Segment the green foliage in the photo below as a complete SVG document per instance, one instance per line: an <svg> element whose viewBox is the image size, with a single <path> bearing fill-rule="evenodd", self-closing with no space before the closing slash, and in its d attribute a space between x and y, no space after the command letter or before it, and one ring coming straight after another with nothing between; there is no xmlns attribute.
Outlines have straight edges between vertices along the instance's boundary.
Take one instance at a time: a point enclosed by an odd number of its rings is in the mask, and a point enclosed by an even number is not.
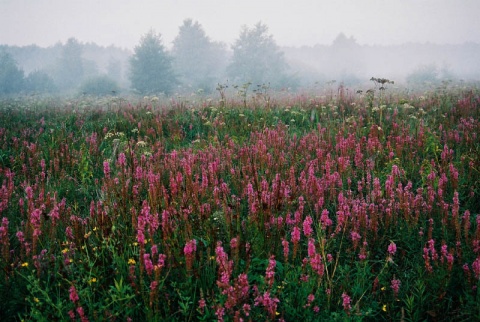
<svg viewBox="0 0 480 322"><path fill-rule="evenodd" d="M25 82L25 91L29 92L40 93L51 93L56 92L57 88L54 81L52 77L44 71L40 70L32 72L26 77Z"/></svg>
<svg viewBox="0 0 480 322"><path fill-rule="evenodd" d="M194 91L201 89L207 92L211 92L217 80L220 79L222 71L225 67L226 53L224 46L219 43L212 42L206 34L202 27L198 22L194 22L188 18L179 29L179 33L173 42L172 52L174 69L183 85Z"/></svg>
<svg viewBox="0 0 480 322"><path fill-rule="evenodd" d="M85 74L85 70L84 61L82 57L82 53L83 49L82 46L76 38L69 38L62 49L61 56L55 69L54 76L55 84L62 90L71 90L80 85L84 78Z"/></svg>
<svg viewBox="0 0 480 322"><path fill-rule="evenodd" d="M23 88L24 80L24 71L18 68L17 64L11 55L5 52L0 52L0 95L12 94L21 92Z"/></svg>
<svg viewBox="0 0 480 322"><path fill-rule="evenodd" d="M175 87L177 83L176 77L173 70L172 63L172 59L163 46L160 33L158 35L152 30L142 37L139 45L135 47L134 54L130 60L130 79L133 89L143 94L152 94L161 93L170 94Z"/></svg>

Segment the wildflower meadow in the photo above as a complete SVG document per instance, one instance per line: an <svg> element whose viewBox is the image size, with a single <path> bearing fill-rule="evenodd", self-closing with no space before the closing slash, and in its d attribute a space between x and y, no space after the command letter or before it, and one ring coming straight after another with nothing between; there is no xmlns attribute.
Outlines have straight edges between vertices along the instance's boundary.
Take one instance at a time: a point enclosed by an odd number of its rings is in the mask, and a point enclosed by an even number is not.
<svg viewBox="0 0 480 322"><path fill-rule="evenodd" d="M56 99L31 97L4 99L0 102L0 321L447 321L480 321L480 91L474 87L451 87L415 94L387 89L366 92L338 89L302 93L274 92L264 89L250 95L245 86L239 97L220 85L216 94L180 97L106 98L81 97Z"/></svg>

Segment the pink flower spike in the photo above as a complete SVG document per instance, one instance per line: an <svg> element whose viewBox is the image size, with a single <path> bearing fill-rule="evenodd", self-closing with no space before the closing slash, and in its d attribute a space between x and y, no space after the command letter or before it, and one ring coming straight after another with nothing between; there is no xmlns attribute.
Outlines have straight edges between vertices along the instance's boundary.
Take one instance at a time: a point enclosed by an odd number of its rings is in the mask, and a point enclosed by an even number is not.
<svg viewBox="0 0 480 322"><path fill-rule="evenodd" d="M395 255L396 251L397 251L397 247L395 243L393 242L391 242L388 247L388 253L391 255Z"/></svg>
<svg viewBox="0 0 480 322"><path fill-rule="evenodd" d="M350 296L346 293L344 292L342 295L342 304L345 311L349 311L351 308L351 300Z"/></svg>
<svg viewBox="0 0 480 322"><path fill-rule="evenodd" d="M393 291L395 296L397 296L400 288L401 282L401 281L397 279L393 279L391 282L391 287Z"/></svg>
<svg viewBox="0 0 480 322"><path fill-rule="evenodd" d="M69 297L72 302L75 303L78 301L79 301L79 297L75 287L72 285L69 290Z"/></svg>

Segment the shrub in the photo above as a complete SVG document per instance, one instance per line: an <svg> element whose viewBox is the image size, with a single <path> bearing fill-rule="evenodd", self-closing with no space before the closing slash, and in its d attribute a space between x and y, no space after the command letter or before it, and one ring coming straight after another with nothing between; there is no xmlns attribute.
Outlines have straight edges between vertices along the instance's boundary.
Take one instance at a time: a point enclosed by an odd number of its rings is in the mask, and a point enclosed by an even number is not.
<svg viewBox="0 0 480 322"><path fill-rule="evenodd" d="M118 93L120 89L116 82L107 76L103 75L104 76L97 76L89 79L82 83L80 87L80 93L88 95L101 96L110 95Z"/></svg>

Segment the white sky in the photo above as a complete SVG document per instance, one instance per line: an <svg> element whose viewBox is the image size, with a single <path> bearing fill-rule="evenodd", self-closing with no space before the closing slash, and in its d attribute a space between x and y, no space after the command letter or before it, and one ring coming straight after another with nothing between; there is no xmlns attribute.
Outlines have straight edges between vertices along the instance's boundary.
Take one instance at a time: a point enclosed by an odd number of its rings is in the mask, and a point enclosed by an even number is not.
<svg viewBox="0 0 480 322"><path fill-rule="evenodd" d="M267 0L136 0L0 0L0 44L27 45L35 43L41 46L49 46L75 36L80 42L94 42L100 45L112 44L131 49L139 42L140 37L151 28L162 34L165 45L169 47L184 19L189 18L198 20L212 40L221 41L231 44L238 36L242 25L252 26L259 21L265 23L279 45L294 46L321 44L330 44L341 31L348 36L354 36L360 44L379 44L386 45L410 42L424 42L458 44L468 41L480 43L480 0Z"/></svg>

